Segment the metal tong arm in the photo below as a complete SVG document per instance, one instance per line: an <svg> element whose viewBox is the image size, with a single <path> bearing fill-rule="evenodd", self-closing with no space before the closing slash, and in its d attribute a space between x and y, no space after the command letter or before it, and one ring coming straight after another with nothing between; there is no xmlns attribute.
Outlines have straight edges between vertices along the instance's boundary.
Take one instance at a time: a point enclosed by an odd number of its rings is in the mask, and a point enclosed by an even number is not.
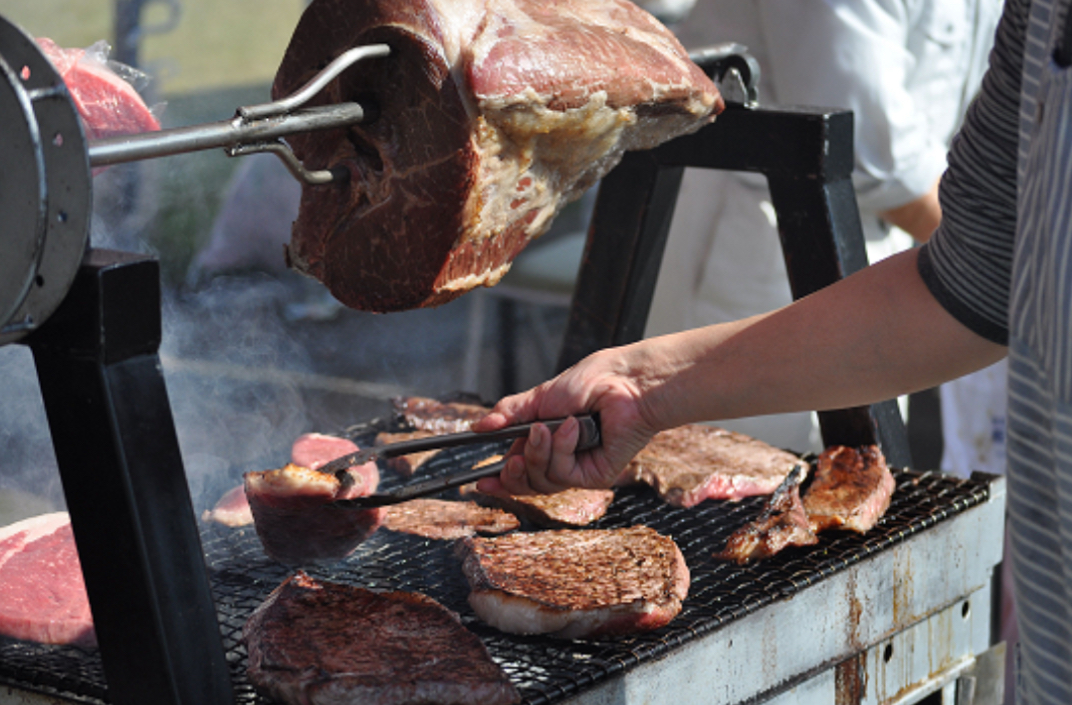
<svg viewBox="0 0 1072 705"><path fill-rule="evenodd" d="M89 141L89 160L91 168L222 147L234 155L279 148L264 145L278 145L279 138L294 134L349 126L364 121L368 112L360 105L353 102L299 109L341 73L358 61L369 58L381 58L389 55L390 49L385 43L352 48L339 56L300 89L288 97L268 103L239 107L231 120Z"/></svg>
<svg viewBox="0 0 1072 705"><path fill-rule="evenodd" d="M553 433L565 422L565 418L516 425L487 433L464 432L453 434L445 434L371 447L335 459L324 465L317 467L317 471L333 474L378 458L389 458L424 451L509 440L526 437L535 423L541 423L547 426ZM600 445L601 439L598 415L582 414L576 417L580 425L580 429L577 446L578 450L590 449Z"/></svg>
<svg viewBox="0 0 1072 705"><path fill-rule="evenodd" d="M408 485L391 492L347 499L337 500L332 503L335 507L351 509L371 508L402 503L417 498L435 494L471 483L483 478L499 475L505 465L505 459L477 466L469 470Z"/></svg>

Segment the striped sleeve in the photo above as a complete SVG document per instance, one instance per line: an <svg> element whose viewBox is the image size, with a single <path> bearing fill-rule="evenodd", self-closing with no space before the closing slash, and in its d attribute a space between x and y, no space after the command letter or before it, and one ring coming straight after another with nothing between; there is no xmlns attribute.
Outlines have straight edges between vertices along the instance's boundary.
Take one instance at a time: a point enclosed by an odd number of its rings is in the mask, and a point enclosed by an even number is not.
<svg viewBox="0 0 1072 705"><path fill-rule="evenodd" d="M943 220L930 242L921 249L918 266L922 278L939 303L961 323L984 338L1003 345L1008 343L1008 308L1014 238L1016 226L1018 137L1021 73L1029 0L1007 0L990 57L990 64L979 93L969 109L963 127L953 141L939 193Z"/></svg>

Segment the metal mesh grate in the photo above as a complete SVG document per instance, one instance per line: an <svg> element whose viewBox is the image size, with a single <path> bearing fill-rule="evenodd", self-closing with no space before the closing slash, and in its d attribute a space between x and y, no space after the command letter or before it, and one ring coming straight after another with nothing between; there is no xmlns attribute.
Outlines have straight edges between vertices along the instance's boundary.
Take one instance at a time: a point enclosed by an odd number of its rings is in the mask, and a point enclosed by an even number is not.
<svg viewBox="0 0 1072 705"><path fill-rule="evenodd" d="M404 590L424 593L459 613L465 625L483 639L491 653L521 691L525 703L553 703L641 662L660 657L671 649L782 598L986 500L990 485L984 480L963 480L935 473L897 471L897 487L886 515L868 535L837 532L823 533L817 546L788 549L776 556L745 567L713 558L733 530L759 513L764 498L751 498L737 503L709 501L689 510L666 505L648 488L621 488L608 513L592 528L612 528L643 524L675 539L685 557L692 579L689 595L679 616L663 629L632 637L585 641L561 641L548 638L506 635L478 621L467 603L468 586L448 542L380 530L347 559L329 569L311 568L306 571L318 579L345 582L375 590ZM265 557L253 528L231 529L214 525L203 528L202 540L218 609L222 638L232 672L237 703L269 703L254 691L245 674L246 651L240 641L242 627L249 614L291 571ZM0 639L0 682L84 702L106 703L106 688L98 652L70 647L53 647ZM498 449L488 447L447 450L420 469L423 477L465 468ZM379 421L349 430L360 444L385 423ZM384 471L384 488L401 482Z"/></svg>

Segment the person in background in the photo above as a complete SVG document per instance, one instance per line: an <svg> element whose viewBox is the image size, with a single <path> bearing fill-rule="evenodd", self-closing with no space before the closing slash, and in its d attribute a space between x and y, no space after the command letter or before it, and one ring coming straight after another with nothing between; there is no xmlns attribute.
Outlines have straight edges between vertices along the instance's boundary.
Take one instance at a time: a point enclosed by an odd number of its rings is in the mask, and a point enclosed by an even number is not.
<svg viewBox="0 0 1072 705"><path fill-rule="evenodd" d="M1033 705L1072 703L1072 451L1072 138L1072 0L1007 0L981 90L951 148L939 191L942 219L928 243L889 257L819 292L779 309L740 320L653 337L631 345L596 352L553 379L527 392L504 398L472 430L489 431L509 425L586 412L601 414L603 446L576 455L577 423L565 423L553 435L541 423L512 448L501 476L480 481L483 492L550 493L569 487L610 487L628 462L656 432L684 424L796 411L852 407L934 386L1007 359L1008 549L1005 560L1011 562L1020 638L1016 673L1017 702Z"/></svg>
<svg viewBox="0 0 1072 705"><path fill-rule="evenodd" d="M760 64L760 103L766 105L807 105L850 109L854 112L856 168L854 178L869 261L873 263L928 239L941 218L936 189L949 143L980 83L1000 11L1000 0L699 0L674 30L688 49L730 41L745 45ZM781 307L792 300L766 180L758 174L692 169L686 173L649 317L647 335L658 335L742 318ZM991 419L979 413L980 406L954 403L966 395L1003 395L1000 369L968 381L942 405L949 408L948 456L952 459L975 455L977 428L991 436ZM786 449L821 451L818 423L811 412L730 421L724 425ZM956 471L966 474L971 470L958 463Z"/></svg>

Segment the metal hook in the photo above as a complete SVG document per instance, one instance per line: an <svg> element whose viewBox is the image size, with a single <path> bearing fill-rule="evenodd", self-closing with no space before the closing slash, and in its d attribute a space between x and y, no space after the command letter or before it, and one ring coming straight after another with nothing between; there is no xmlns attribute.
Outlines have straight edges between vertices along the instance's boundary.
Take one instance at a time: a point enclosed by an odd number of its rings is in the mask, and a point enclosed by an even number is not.
<svg viewBox="0 0 1072 705"><path fill-rule="evenodd" d="M321 185L336 182L345 182L349 177L349 171L341 167L333 169L311 171L306 169L286 144L281 141L277 141L240 145L226 149L229 156L242 156L253 153L268 152L272 153L279 157L294 177L299 180L312 185Z"/></svg>

